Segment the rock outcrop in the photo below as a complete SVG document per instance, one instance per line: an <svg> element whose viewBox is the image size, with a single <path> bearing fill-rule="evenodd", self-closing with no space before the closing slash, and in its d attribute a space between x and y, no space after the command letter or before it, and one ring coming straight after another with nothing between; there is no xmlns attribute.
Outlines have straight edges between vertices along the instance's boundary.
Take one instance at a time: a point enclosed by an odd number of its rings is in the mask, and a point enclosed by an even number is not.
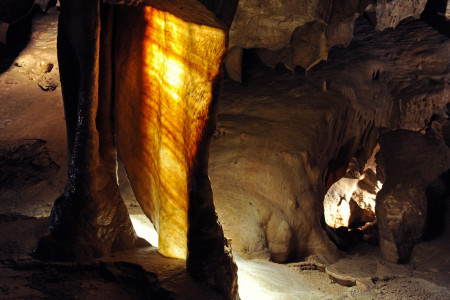
<svg viewBox="0 0 450 300"><path fill-rule="evenodd" d="M427 1L397 0L393 1L381 0L356 0L352 1L338 0L317 1L301 0L278 0L262 1L240 0L238 5L234 19L230 29L230 38L229 49L248 49L253 48L264 49L262 61L267 61L267 51L271 53L271 58L268 66L281 62L290 70L294 70L297 65L308 71L322 60L327 60L329 50L334 46L348 47L353 37L354 23L357 18L365 12L375 28L381 30L388 28L394 28L403 20L409 17L419 18ZM240 82L240 77L234 76L242 66L237 66L235 63L225 67L233 79ZM233 55L226 59L234 60Z"/></svg>
<svg viewBox="0 0 450 300"><path fill-rule="evenodd" d="M333 45L348 45L353 35L353 24L357 16L362 13L369 2L364 0L350 1L335 0L323 1L315 1L301 0L297 1L287 0L255 1L240 0L238 5L234 19L230 29L230 41L229 48L258 48L273 52L274 59L278 62L282 62L290 69L300 66L308 70L322 60L326 60L328 51ZM288 59L283 58L279 53L287 53ZM234 68L230 73L235 73Z"/></svg>
<svg viewBox="0 0 450 300"><path fill-rule="evenodd" d="M380 150L376 157L377 165L377 176L384 184L376 199L376 214L378 220L381 252L384 259L393 262L407 262L410 257L414 244L422 238L428 222L435 222L435 215L443 206L438 203L450 187L442 176L450 170L450 150L444 141L433 136L410 131L400 130L382 135L380 141Z"/></svg>
<svg viewBox="0 0 450 300"><path fill-rule="evenodd" d="M234 251L247 258L252 257L269 258L278 262L314 255L322 255L331 261L337 257L336 249L323 231L323 200L326 190L326 182L335 178L342 168L346 171L346 164L360 147L375 144L376 134L372 123L358 118L346 99L337 93L330 91L326 92L307 85L298 85L298 80L290 80L290 73L269 75L270 71L244 88L232 84L224 86L217 130L210 153L210 173L216 206L226 236L232 239ZM277 86L275 95L272 86Z"/></svg>
<svg viewBox="0 0 450 300"><path fill-rule="evenodd" d="M325 234L323 199L328 188L343 176L352 157L364 162L368 160L375 146L379 128L420 130L426 129L432 116L445 115L447 100L445 91L446 65L441 63L449 43L447 39L420 21L406 21L394 30L374 31L366 21L358 19L354 40L348 49L335 49L330 55L329 61L310 70L307 79L303 75L258 67L248 72L246 86L228 81L223 88L218 125L210 156L210 173L216 206L226 236L232 239L233 249L245 257L271 258L279 262L315 254L322 254L331 258L336 256L336 249ZM375 181L372 172L367 180ZM417 80L411 81L411 74L415 74Z"/></svg>
<svg viewBox="0 0 450 300"><path fill-rule="evenodd" d="M373 4L367 7L366 11L370 19L377 30L383 30L387 28L391 28L395 29L398 24L404 19L410 17L419 18L425 7L427 0L375 0Z"/></svg>

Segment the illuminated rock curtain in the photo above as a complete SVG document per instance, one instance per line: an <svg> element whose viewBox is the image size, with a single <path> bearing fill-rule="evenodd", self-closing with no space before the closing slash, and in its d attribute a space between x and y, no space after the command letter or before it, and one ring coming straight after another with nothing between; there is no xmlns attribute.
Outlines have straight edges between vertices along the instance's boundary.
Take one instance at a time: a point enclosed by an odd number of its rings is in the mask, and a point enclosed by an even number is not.
<svg viewBox="0 0 450 300"><path fill-rule="evenodd" d="M117 145L118 152L127 172L133 191L145 214L152 220L159 234L159 252L166 256L187 259L187 269L195 277L227 293L229 298L237 297L236 267L215 211L211 187L208 176L208 164L209 142L215 129L215 120L219 90L222 77L221 63L226 49L226 31L223 25L215 19L214 15L196 1L167 1L159 3L150 0L152 6L121 8L118 15L120 27L115 38L115 102Z"/></svg>
<svg viewBox="0 0 450 300"><path fill-rule="evenodd" d="M111 1L115 6L90 0L68 1L62 2L58 38L58 51L67 129L69 169L66 191L55 203L50 220L50 235L41 239L35 254L42 258L70 260L101 256L111 252L144 245L143 241L137 238L122 200L117 181L117 152L123 162L136 197L146 215L152 220L159 233L159 252L165 256L186 259L188 273L218 290L229 299L237 299L237 269L215 212L211 188L207 172L208 164L209 141L215 129L215 119L220 82L222 78L221 63L226 47L226 30L213 14L195 0L145 1L137 6L127 6L121 1Z"/></svg>
<svg viewBox="0 0 450 300"><path fill-rule="evenodd" d="M124 45L117 45L120 50L115 53L118 63L116 93L116 114L118 151L127 171L133 190L145 213L150 217L159 233L159 252L166 256L186 259L187 254L188 202L188 190L193 170L198 162L196 157L199 145L206 137L205 129L210 121L210 109L215 79L219 75L221 62L225 49L225 32L221 29L186 22L169 13L150 7L146 7L142 10L124 14L128 17L136 13L136 19L142 20L143 24L136 24L129 30L123 30L123 36L118 39ZM130 32L141 26L145 26L142 30L143 38L135 43L122 42ZM141 61L136 61L137 65L130 65L130 57L124 54L140 53Z"/></svg>

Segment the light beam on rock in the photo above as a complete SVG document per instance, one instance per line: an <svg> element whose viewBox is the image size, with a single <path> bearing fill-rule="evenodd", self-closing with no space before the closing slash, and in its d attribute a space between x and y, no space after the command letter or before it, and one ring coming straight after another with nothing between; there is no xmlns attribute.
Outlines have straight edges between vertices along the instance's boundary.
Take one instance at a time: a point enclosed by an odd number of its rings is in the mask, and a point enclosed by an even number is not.
<svg viewBox="0 0 450 300"><path fill-rule="evenodd" d="M209 115L214 81L220 71L220 67L226 44L226 37L223 28L198 24L172 14L167 11L166 3L157 8L149 6L144 7L145 29L143 29L141 78L135 78L140 81L141 89L137 97L118 97L117 132L119 153L127 171L135 195L146 215L150 217L159 234L159 252L165 256L185 259L187 255L188 210L190 175L195 162L198 145L201 141Z"/></svg>

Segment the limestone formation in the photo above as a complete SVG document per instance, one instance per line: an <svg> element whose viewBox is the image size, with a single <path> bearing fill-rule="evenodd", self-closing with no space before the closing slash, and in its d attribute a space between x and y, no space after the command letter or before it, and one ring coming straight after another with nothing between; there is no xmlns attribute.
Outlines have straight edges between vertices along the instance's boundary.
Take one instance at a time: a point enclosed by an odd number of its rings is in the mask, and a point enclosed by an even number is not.
<svg viewBox="0 0 450 300"><path fill-rule="evenodd" d="M136 236L121 196L116 177L116 155L111 112L108 108L113 100L110 96L111 82L107 80L111 64L108 60L108 36L112 31L103 30L100 37L100 4L93 2L74 3L66 2L61 8L58 42L59 62L66 118L69 167L68 182L64 194L56 200L51 215L50 226L51 234L41 239L36 250L36 255L46 259L70 260L101 256L111 252L146 244ZM103 20L112 15L112 9L103 6L101 10ZM86 25L77 31L70 30L79 23ZM101 39L104 45L100 50ZM99 60L103 69L99 68Z"/></svg>
<svg viewBox="0 0 450 300"><path fill-rule="evenodd" d="M217 131L211 147L210 162L210 175L219 217L223 225L225 236L232 239L234 251L246 258L265 258L280 262L315 254L336 257L336 249L326 235L323 201L328 188L344 176L353 157L362 162L358 169L361 174L376 145L379 128L384 127L388 131L395 128L426 129L432 116L445 116L447 101L445 89L446 66L438 61L445 55L449 40L419 21L410 21L400 25L396 29L377 32L363 19L357 22L354 45L348 49L337 49L331 55L328 62L310 70L307 79L297 74L257 69L253 70L245 86L227 82L223 88ZM374 172L367 170L357 187L373 197L370 209L374 210L375 180ZM426 94L430 102L424 100L420 109L416 105ZM359 219L365 221L369 214L360 214ZM418 80L410 81L410 74L416 74ZM417 71L417 63L422 63L422 69ZM420 45L416 45L417 40L423 41ZM328 86L323 90L323 81ZM437 43L444 47L434 47Z"/></svg>
<svg viewBox="0 0 450 300"><path fill-rule="evenodd" d="M400 21L408 17L413 17L417 19L425 8L426 0L396 0L392 1L388 0L377 0L367 8L367 12L370 16L369 18L372 20L377 30L383 30L387 28L396 28Z"/></svg>
<svg viewBox="0 0 450 300"><path fill-rule="evenodd" d="M381 190L377 198L377 205L376 212L378 219L378 225L380 237L380 248L383 258L388 261L396 263L404 263L409 260L414 244L418 242L422 236L425 225L427 213L427 201L425 191L423 184L420 180L414 180L407 182L398 184L394 186L387 186Z"/></svg>
<svg viewBox="0 0 450 300"><path fill-rule="evenodd" d="M151 219L159 234L159 250L161 254L187 260L188 271L195 277L214 286L231 298L235 298L237 294L236 270L230 249L227 245L216 216L207 172L209 145L209 139L215 124L218 90L221 78L221 63L226 47L226 35L223 26L215 20L211 14L199 5L193 7L185 6L181 8L168 2L155 4L154 8L121 8L118 18L124 29L117 34L116 55L115 102L117 141L118 151L126 170L135 195L146 215Z"/></svg>
<svg viewBox="0 0 450 300"><path fill-rule="evenodd" d="M377 175L384 184L382 189L377 196L376 214L378 219L380 239L380 248L384 259L393 262L407 262L410 257L414 244L420 240L430 222L434 223L441 206L442 197L448 187L448 182L442 177L450 168L450 149L442 140L432 136L410 131L400 130L383 135L380 140L380 152L376 155L377 167Z"/></svg>
<svg viewBox="0 0 450 300"><path fill-rule="evenodd" d="M302 0L296 1L286 0L256 1L240 0L230 31L230 42L229 47L250 48L259 48L271 51L281 51L288 48L292 50L291 54L292 58L286 59L278 57L277 62L282 62L288 67L292 69L299 65L308 70L322 60L327 58L328 49L335 45L347 45L352 36L352 24L355 19L365 8L367 1L312 1ZM332 24L327 34L331 40L328 44L325 32L328 24ZM285 62L293 60L293 64Z"/></svg>
<svg viewBox="0 0 450 300"><path fill-rule="evenodd" d="M140 1L113 1L115 6L97 1L63 2L61 6L58 41L58 52L66 119L69 166L69 180L64 194L55 202L50 221L50 235L41 238L35 254L45 259L72 260L103 256L112 252L147 245L135 233L119 190L117 179L117 151L121 158L138 201L159 232L159 252L169 257L186 259L187 269L192 276L216 289L228 299L238 299L236 269L231 252L217 219L208 174L209 139L214 131L217 100L221 79L221 65L227 42L226 27L210 12L196 1L149 1L139 5Z"/></svg>
<svg viewBox="0 0 450 300"><path fill-rule="evenodd" d="M228 50L226 54L225 61L225 67L227 71L227 74L234 80L238 82L242 82L242 68L243 48L239 47L236 46Z"/></svg>
<svg viewBox="0 0 450 300"><path fill-rule="evenodd" d="M342 0L313 1L303 0L281 0L259 1L241 0L238 5L234 19L230 29L230 39L229 50L237 47L247 49L251 48L264 49L263 61L270 66L280 62L284 64L289 70L293 70L296 66L300 66L307 71L323 60L327 60L329 50L335 46L347 47L353 38L354 22L364 11L377 30L396 27L404 19L410 17L419 18L427 1L399 0L392 1L382 0L375 1L363 0L346 1ZM234 63L228 63L230 76L235 80L239 81L239 76L232 75L238 73L235 57L230 55L230 59L234 59ZM269 61L266 54L271 53Z"/></svg>
<svg viewBox="0 0 450 300"><path fill-rule="evenodd" d="M377 145L373 153L369 159L365 164L356 158L352 158L347 169L346 173L343 178L339 180L330 187L325 196L324 203L325 221L329 227L338 228L342 226L352 228L358 228L368 222L374 222L376 218L375 215L375 201L376 195L381 187L381 183L377 180L375 171L376 167L375 161L375 155L379 149L379 145Z"/></svg>
<svg viewBox="0 0 450 300"><path fill-rule="evenodd" d="M355 113L343 97L338 94L307 86L295 86L296 81L286 79L289 73L275 75L268 75L244 87L225 86L222 95L222 107L219 117L219 132L212 144L210 159L210 175L219 217L224 227L225 236L233 239L233 249L246 258L269 258L277 262L284 262L291 259L299 259L312 255L324 256L331 261L337 258L336 248L329 240L320 221L323 217L323 200L326 189L327 177L335 177L336 172L343 168L361 145L370 145L376 138L376 132L371 129L371 123L350 117ZM279 88L275 95L270 89L275 85ZM277 129L273 124L280 124L284 130Z"/></svg>
<svg viewBox="0 0 450 300"><path fill-rule="evenodd" d="M247 0L240 0L238 5L234 19L230 29L230 50L235 47L264 49L272 52L285 53L284 49L289 49L292 56L293 65L285 63L291 59L285 59L281 54L275 62L283 62L288 68L293 69L297 66L301 66L307 71L322 60L326 60L328 52L333 46L348 46L353 36L354 22L366 9L367 15L378 31L388 28L394 28L404 19L412 16L418 19L425 6L426 1L399 0L393 1L381 0L377 1L359 0L350 1L338 0L316 1L300 0L296 1L290 0L251 1ZM233 69L230 69L230 74L236 74L236 65L232 63Z"/></svg>
<svg viewBox="0 0 450 300"><path fill-rule="evenodd" d="M330 226L336 228L343 226L346 227L355 228L360 226L367 222L373 222L375 219L375 199L378 189L376 180L368 186L363 186L366 179L367 173L371 173L370 171L366 172L359 178L349 178L346 176L331 186L326 195L324 200L325 218L326 223Z"/></svg>
<svg viewBox="0 0 450 300"><path fill-rule="evenodd" d="M292 51L292 58L294 66L301 66L307 71L322 60L326 60L328 53L327 42L325 32L326 25L317 21L313 21L305 24L295 29L292 34L290 44Z"/></svg>

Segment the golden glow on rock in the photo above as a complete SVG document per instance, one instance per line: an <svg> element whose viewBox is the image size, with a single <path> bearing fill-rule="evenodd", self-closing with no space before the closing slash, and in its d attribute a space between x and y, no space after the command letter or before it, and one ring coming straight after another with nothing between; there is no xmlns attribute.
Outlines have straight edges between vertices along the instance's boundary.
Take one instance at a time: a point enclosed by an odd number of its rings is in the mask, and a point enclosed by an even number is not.
<svg viewBox="0 0 450 300"><path fill-rule="evenodd" d="M358 187L359 180L363 178L364 175L357 179L344 177L342 178L331 186L326 195L324 201L324 210L325 220L328 226L335 228L338 228L342 226L349 227L349 221L352 213L350 205L350 200L355 201L360 208L375 213L375 203L376 195L383 185L378 180L375 189L375 194L369 192Z"/></svg>
<svg viewBox="0 0 450 300"><path fill-rule="evenodd" d="M166 256L185 259L187 254L187 237L188 223L187 219L189 178L197 151L197 147L204 133L205 124L209 117L209 110L212 98L213 82L219 73L226 44L226 36L221 26L213 27L187 22L171 13L148 6L143 8L146 22L142 44L142 77L136 79L140 84L142 90L134 94L140 96L118 99L118 146L120 155L128 174L135 195L146 215L150 217L159 234L158 244L160 253Z"/></svg>

